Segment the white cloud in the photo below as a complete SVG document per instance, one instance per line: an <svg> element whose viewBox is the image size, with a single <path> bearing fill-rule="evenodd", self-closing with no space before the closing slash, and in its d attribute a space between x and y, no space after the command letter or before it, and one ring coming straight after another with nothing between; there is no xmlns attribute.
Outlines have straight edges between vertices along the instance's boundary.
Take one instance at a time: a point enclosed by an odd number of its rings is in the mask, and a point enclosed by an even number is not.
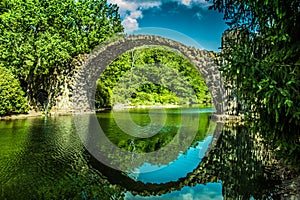
<svg viewBox="0 0 300 200"><path fill-rule="evenodd" d="M203 8L206 8L212 5L212 2L209 2L205 0L191 0L191 3L189 4L194 5L198 5Z"/></svg>
<svg viewBox="0 0 300 200"><path fill-rule="evenodd" d="M137 11L133 11L130 13L130 17L135 19L142 18L143 17L142 12L143 11L138 10Z"/></svg>
<svg viewBox="0 0 300 200"><path fill-rule="evenodd" d="M133 33L132 32L139 29L139 25L137 21L137 19L132 18L129 16L125 18L122 22L122 24L125 30L125 32L129 33Z"/></svg>
<svg viewBox="0 0 300 200"><path fill-rule="evenodd" d="M124 28L126 33L131 33L139 28L138 19L142 18L143 16L142 12L143 10L155 7L159 7L162 3L159 1L138 1L130 0L132 1L126 0L108 0L109 3L113 4L117 4L119 8L119 12L123 20L122 19L122 24Z"/></svg>
<svg viewBox="0 0 300 200"><path fill-rule="evenodd" d="M119 8L119 12L121 16L122 20L122 24L124 28L126 33L131 33L134 31L139 29L138 19L141 19L143 16L143 10L149 9L152 8L159 8L163 3L172 2L177 2L180 4L190 7L196 5L206 8L211 5L211 3L204 0L108 0L108 3L115 4L117 4ZM197 14L195 15L200 19L202 18L201 13Z"/></svg>
<svg viewBox="0 0 300 200"><path fill-rule="evenodd" d="M137 5L133 2L129 2L125 0L108 0L109 3L113 4L117 4L119 8L119 9L121 12L124 11L133 11L137 9Z"/></svg>
<svg viewBox="0 0 300 200"><path fill-rule="evenodd" d="M211 4L212 6L212 3L205 0L180 0L179 4L180 2L183 5L190 7L195 6L199 6L203 8L208 8Z"/></svg>
<svg viewBox="0 0 300 200"><path fill-rule="evenodd" d="M191 0L182 0L181 2L183 5L190 6L191 2Z"/></svg>

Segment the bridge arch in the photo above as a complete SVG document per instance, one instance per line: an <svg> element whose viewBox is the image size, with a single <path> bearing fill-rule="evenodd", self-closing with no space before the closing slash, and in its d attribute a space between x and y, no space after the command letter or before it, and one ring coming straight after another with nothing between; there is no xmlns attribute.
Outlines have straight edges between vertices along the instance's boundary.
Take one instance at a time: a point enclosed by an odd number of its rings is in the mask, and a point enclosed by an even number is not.
<svg viewBox="0 0 300 200"><path fill-rule="evenodd" d="M94 104L94 100L96 88L96 81L99 79L100 75L110 63L124 53L138 47L152 45L156 45L165 46L179 51L192 63L196 66L203 78L208 88L218 115L224 114L225 110L225 106L226 99L224 87L224 82L217 65L212 57L211 52L204 50L200 50L193 47L189 47L183 44L173 40L157 36L149 35L134 35L125 37L110 43L102 47L90 54L86 60L83 63L75 79L75 83L73 91L72 100L73 105L72 106L75 111L82 112L89 112L95 110Z"/></svg>
<svg viewBox="0 0 300 200"><path fill-rule="evenodd" d="M210 170L206 171L206 167L214 166L212 162L216 162L215 159L214 148L217 147L217 143L222 134L222 132L224 125L223 123L218 123L211 121L208 128L209 133L213 132L212 140L205 153L201 161L196 168L185 176L175 181L171 181L163 183L151 183L149 182L145 183L141 181L137 181L133 179L128 176L122 171L120 171L104 164L92 154L90 154L89 149L85 151L90 155L88 161L91 166L97 170L107 179L109 183L123 190L125 189L135 195L145 196L156 195L160 195L169 193L173 191L177 191L181 190L184 186L194 186L198 184L206 184L210 182L218 182L220 179ZM80 120L90 122L94 116L91 115L83 115L85 116L80 116ZM161 165L165 165L165 163L160 163ZM85 137L89 137L87 134Z"/></svg>

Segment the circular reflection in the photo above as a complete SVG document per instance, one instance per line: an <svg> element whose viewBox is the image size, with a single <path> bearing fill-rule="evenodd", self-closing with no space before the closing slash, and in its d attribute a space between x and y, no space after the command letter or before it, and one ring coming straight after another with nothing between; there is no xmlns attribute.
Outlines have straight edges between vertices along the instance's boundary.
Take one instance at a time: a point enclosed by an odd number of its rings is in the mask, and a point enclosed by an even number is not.
<svg viewBox="0 0 300 200"><path fill-rule="evenodd" d="M108 139L97 119L96 114L85 114L75 113L74 117L76 130L82 142L89 153L102 163L112 168L125 172L130 172L137 167L148 161L154 160L165 163L170 162L177 157L178 152L184 152L192 143L197 132L200 119L200 115L186 115L181 112L181 122L176 135L173 138L168 144L153 152L129 152L119 147ZM113 105L126 105L126 101L133 95L132 89L136 89L145 84L152 83L162 85L178 96L187 97L194 99L198 99L188 81L175 70L170 67L162 66L158 64L152 65L148 65L132 67L130 71L123 75L113 90L116 97L123 97L120 99L114 99ZM163 111L158 113L153 110L149 112L150 123L145 126L138 125L132 120L128 108L121 112L113 110L114 119L121 130L127 134L139 138L148 138L157 134L164 127L166 120L166 113ZM149 172L156 169L151 168L147 168L139 173ZM180 82L180 87L174 84L174 82ZM150 28L153 30L156 28Z"/></svg>

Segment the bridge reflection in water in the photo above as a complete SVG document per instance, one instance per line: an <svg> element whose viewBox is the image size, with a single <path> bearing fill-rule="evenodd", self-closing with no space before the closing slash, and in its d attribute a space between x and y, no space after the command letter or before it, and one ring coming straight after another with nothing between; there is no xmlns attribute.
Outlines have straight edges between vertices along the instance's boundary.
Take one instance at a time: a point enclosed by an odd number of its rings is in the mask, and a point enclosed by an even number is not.
<svg viewBox="0 0 300 200"><path fill-rule="evenodd" d="M177 154L177 158L167 166L162 163L155 161L151 161L158 164L144 163L140 163L133 167L136 173L125 173L111 168L104 165L92 156L89 161L92 166L100 171L109 181L113 185L121 190L126 191L125 197L129 199L148 199L154 199L160 197L167 199L179 199L193 195L193 199L209 197L213 199L223 198L228 199L256 199L275 198L276 190L276 184L279 183L277 178L268 169L272 169L272 155L268 151L266 146L257 140L257 135L248 133L246 127L225 127L220 123L212 125L215 122L210 122L210 128L206 127L206 131L213 131L203 141L202 147L207 147L205 153L199 149L201 143L197 143L190 147L185 154ZM184 171L179 171L183 168L181 161L185 157L185 162L191 160L195 161L197 156L198 161L193 163ZM138 174L138 170L146 167L161 168L161 170Z"/></svg>
<svg viewBox="0 0 300 200"><path fill-rule="evenodd" d="M209 130L210 124L214 124L205 117L201 118L206 124L196 136L194 141L202 141L211 137L212 143L204 155L196 153L201 161L196 162L197 166L185 176L168 182L158 183L147 183L130 178L127 174L106 166L91 156L83 146L75 130L73 117L68 116L53 118L42 118L12 121L0 121L0 199L122 199L141 199L145 198L152 199L203 199L207 198L216 199L220 198L231 199L280 199L276 194L278 181L272 172L272 157L265 145L258 141L256 135L251 135L245 127L224 127L220 124L215 124L211 132ZM165 160L150 160L151 165L169 163L167 156ZM109 117L109 113L98 120L107 124ZM176 156L171 153L165 155L175 159L181 154L174 151ZM190 151L197 147L197 142L194 142ZM213 133L213 135L200 134L204 132ZM160 140L158 136L152 145ZM140 162L133 169L142 165ZM86 114L86 120L91 120ZM123 157L124 162L129 158ZM188 157L188 153L181 155ZM183 176L178 173L178 177Z"/></svg>

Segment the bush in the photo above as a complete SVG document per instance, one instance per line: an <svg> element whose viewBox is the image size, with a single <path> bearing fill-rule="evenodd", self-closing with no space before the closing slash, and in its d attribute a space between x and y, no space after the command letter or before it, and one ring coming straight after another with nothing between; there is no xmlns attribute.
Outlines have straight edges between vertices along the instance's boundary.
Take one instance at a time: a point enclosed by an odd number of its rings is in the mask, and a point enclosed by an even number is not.
<svg viewBox="0 0 300 200"><path fill-rule="evenodd" d="M5 68L0 66L0 114L1 116L5 115L14 114L25 113L29 111L29 108L27 100L24 96L24 92L21 88L19 81L13 75L10 71Z"/></svg>
<svg viewBox="0 0 300 200"><path fill-rule="evenodd" d="M175 96L177 95L170 93L172 94L167 94L160 96L160 103L165 105L166 104L178 104L179 102L178 97Z"/></svg>
<svg viewBox="0 0 300 200"><path fill-rule="evenodd" d="M95 108L108 107L112 106L111 105L111 96L112 96L110 88L106 87L104 84L99 81L96 82L97 86L95 96Z"/></svg>

